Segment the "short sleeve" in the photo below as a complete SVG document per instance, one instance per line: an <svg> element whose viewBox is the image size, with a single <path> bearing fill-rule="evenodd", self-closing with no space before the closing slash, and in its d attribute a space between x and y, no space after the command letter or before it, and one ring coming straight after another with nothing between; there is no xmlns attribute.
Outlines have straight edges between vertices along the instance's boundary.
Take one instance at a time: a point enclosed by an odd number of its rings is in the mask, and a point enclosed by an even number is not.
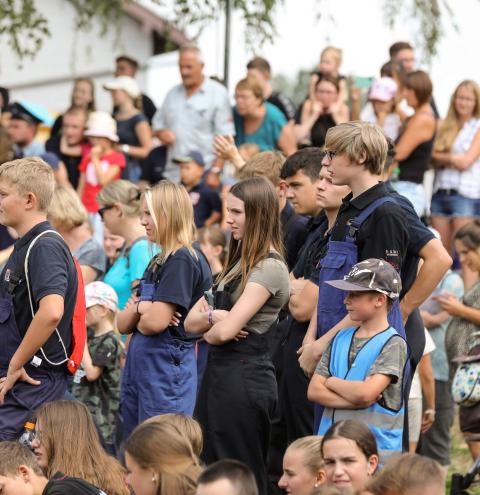
<svg viewBox="0 0 480 495"><path fill-rule="evenodd" d="M391 338L385 345L369 372L368 375L381 374L393 377L392 383L396 383L401 376L402 376L407 356L407 349L406 342L400 336L396 335Z"/></svg>
<svg viewBox="0 0 480 495"><path fill-rule="evenodd" d="M189 253L185 249L172 255L164 264L154 295L153 300L174 304L187 311L192 306L192 297L198 276L198 271L194 266L195 261Z"/></svg>
<svg viewBox="0 0 480 495"><path fill-rule="evenodd" d="M152 122L152 130L157 131L167 128L166 120L165 116L167 107L171 98L171 91L166 96L161 107L157 109L153 117Z"/></svg>
<svg viewBox="0 0 480 495"><path fill-rule="evenodd" d="M63 245L62 241L49 237L45 237L38 240L32 249L29 258L29 271L28 275L36 305L45 296L54 294L59 295L65 298L68 285L68 267L70 254Z"/></svg>
<svg viewBox="0 0 480 495"><path fill-rule="evenodd" d="M222 212L222 205L220 197L218 193L212 190L208 192L208 201L210 208L211 211L216 212Z"/></svg>
<svg viewBox="0 0 480 495"><path fill-rule="evenodd" d="M85 173L87 168L87 166L90 160L90 154L89 152L85 154L84 154L81 161L79 165L79 171Z"/></svg>
<svg viewBox="0 0 480 495"><path fill-rule="evenodd" d="M227 91L222 87L217 90L222 93L218 99L218 106L215 113L214 120L214 134L221 135L235 135L235 128L233 122L232 110L231 107Z"/></svg>
<svg viewBox="0 0 480 495"><path fill-rule="evenodd" d="M143 239L133 244L130 251L129 256L130 282L141 279L146 269L148 264L154 253L150 251L149 245L147 239Z"/></svg>
<svg viewBox="0 0 480 495"><path fill-rule="evenodd" d="M423 354L424 356L432 353L436 348L436 346L429 332L425 329L425 345Z"/></svg>
<svg viewBox="0 0 480 495"><path fill-rule="evenodd" d="M119 166L122 170L126 165L126 161L125 156L123 153L115 152L109 156L108 160L110 164L110 165L114 165Z"/></svg>
<svg viewBox="0 0 480 495"><path fill-rule="evenodd" d="M267 258L254 268L248 279L247 283L256 283L262 286L270 292L270 294L275 295L284 287L285 279L284 273L286 269L284 263L278 260L271 258Z"/></svg>
<svg viewBox="0 0 480 495"><path fill-rule="evenodd" d="M101 342L96 348L92 355L92 361L93 365L100 367L111 367L115 366L117 360L118 354L118 349L119 343L113 335L108 335L110 336L105 337Z"/></svg>
<svg viewBox="0 0 480 495"><path fill-rule="evenodd" d="M330 377L331 375L329 369L329 365L332 345L333 339L332 339L323 353L320 360L317 365L314 373L324 377Z"/></svg>

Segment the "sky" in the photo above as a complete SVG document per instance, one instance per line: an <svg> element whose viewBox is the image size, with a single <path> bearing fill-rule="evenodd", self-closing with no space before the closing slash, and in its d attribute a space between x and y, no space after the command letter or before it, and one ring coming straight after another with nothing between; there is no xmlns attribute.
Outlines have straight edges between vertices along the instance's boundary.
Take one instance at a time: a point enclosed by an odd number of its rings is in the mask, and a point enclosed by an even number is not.
<svg viewBox="0 0 480 495"><path fill-rule="evenodd" d="M278 34L273 42L255 51L269 60L274 73L294 78L300 69L310 69L317 63L321 50L329 44L343 48L343 61L341 72L346 75L375 76L381 65L388 60L388 47L394 42L400 40L415 42L415 30L416 20L409 17L405 10L393 30L388 28L383 17L382 0L285 0L275 16ZM478 34L480 14L480 0L448 0L454 7L454 19L460 30L456 33L449 20L445 19L446 34L439 45L439 52L430 65L425 64L418 53L418 66L430 72L434 85L434 94L441 113L446 114L450 96L460 81L469 78L480 82L480 58L478 54L479 40ZM224 22L222 20L208 26L197 41L203 51L208 75L223 75ZM233 84L245 75L245 65L254 53L245 49L243 21L239 15L235 14L232 21L231 65L230 78ZM407 6L413 0L403 0Z"/></svg>

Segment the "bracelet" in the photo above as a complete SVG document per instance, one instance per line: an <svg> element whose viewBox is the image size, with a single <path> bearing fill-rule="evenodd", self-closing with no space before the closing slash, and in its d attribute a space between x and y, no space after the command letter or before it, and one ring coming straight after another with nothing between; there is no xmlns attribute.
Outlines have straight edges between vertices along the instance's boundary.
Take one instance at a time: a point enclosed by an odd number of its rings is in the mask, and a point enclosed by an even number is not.
<svg viewBox="0 0 480 495"><path fill-rule="evenodd" d="M424 414L429 415L435 416L436 414L436 410L434 409L428 409L424 411Z"/></svg>
<svg viewBox="0 0 480 495"><path fill-rule="evenodd" d="M126 154L129 154L130 148L131 147L127 144L122 144L121 147L122 152Z"/></svg>
<svg viewBox="0 0 480 495"><path fill-rule="evenodd" d="M208 315L208 324L211 326L213 326L214 322L213 321L213 312L210 308L207 313Z"/></svg>

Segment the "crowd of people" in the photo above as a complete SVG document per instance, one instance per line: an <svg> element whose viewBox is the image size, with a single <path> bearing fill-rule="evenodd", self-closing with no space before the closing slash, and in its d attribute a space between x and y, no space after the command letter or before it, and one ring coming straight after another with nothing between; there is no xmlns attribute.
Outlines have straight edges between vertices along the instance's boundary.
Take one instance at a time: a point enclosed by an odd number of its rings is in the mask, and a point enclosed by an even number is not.
<svg viewBox="0 0 480 495"><path fill-rule="evenodd" d="M35 104L4 101L0 137L0 332L0 492L5 495L90 494L183 495L352 494L395 495L444 493L451 451L452 426L457 403L460 428L474 461L480 454L480 87L474 80L464 80L454 89L446 118L440 119L429 74L415 68L414 47L397 41L366 94L355 80L341 75L342 50L327 46L311 76L308 93L299 107L273 88L269 61L257 56L247 64L245 78L236 83L233 108L226 87L205 75L201 51L190 43L179 49L180 84L171 89L159 109L136 83L137 61L127 55L116 58L115 78L102 87L112 95L112 113L96 110L94 82L82 78L74 81L70 107L55 120L46 144L36 141L40 123L48 121ZM427 169L434 169L433 194L425 186Z"/></svg>

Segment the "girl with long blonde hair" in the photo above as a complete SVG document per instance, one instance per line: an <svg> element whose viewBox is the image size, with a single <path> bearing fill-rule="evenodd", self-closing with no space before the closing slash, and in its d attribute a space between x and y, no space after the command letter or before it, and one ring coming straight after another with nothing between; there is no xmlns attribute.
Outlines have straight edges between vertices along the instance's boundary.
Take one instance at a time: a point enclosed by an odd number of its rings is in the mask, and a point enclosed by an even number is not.
<svg viewBox="0 0 480 495"><path fill-rule="evenodd" d="M122 379L120 408L123 421L123 437L127 438L135 427L147 418L165 413L177 413L192 415L195 403L197 383L197 371L193 336L187 334L184 327L184 319L195 302L211 287L212 281L210 269L205 257L193 247L195 232L192 203L184 187L168 181L162 181L144 193L141 221L149 240L157 245L161 251L150 262L141 280L138 295L132 296L117 318L118 330L124 334L132 334Z"/></svg>
<svg viewBox="0 0 480 495"><path fill-rule="evenodd" d="M455 232L464 225L468 224L479 213L476 209L480 202L480 87L476 82L469 80L464 80L457 87L452 96L447 116L440 126L433 150L433 163L435 167L435 178L431 208L432 216L432 226L439 231L444 246L451 254L453 250L453 241Z"/></svg>
<svg viewBox="0 0 480 495"><path fill-rule="evenodd" d="M95 424L87 406L77 401L62 401L44 403L36 412L36 435L32 445L38 464L48 478L52 478L56 473L60 472L70 477L81 478L98 487L110 495L129 495L129 491L124 481L126 473L122 466L114 457L107 455L101 444Z"/></svg>
<svg viewBox="0 0 480 495"><path fill-rule="evenodd" d="M198 300L185 321L185 328L192 333L202 334L210 346L208 359L197 402L196 415L205 432L203 458L207 464L223 458L232 458L244 462L255 474L261 495L267 493L266 461L270 431L270 423L277 399L277 388L273 366L268 351L267 333L277 320L278 314L289 298L289 279L287 266L283 260L278 201L273 185L265 178L252 178L236 183L227 196L227 222L232 232L225 265L213 289L213 307L209 306L203 297Z"/></svg>

